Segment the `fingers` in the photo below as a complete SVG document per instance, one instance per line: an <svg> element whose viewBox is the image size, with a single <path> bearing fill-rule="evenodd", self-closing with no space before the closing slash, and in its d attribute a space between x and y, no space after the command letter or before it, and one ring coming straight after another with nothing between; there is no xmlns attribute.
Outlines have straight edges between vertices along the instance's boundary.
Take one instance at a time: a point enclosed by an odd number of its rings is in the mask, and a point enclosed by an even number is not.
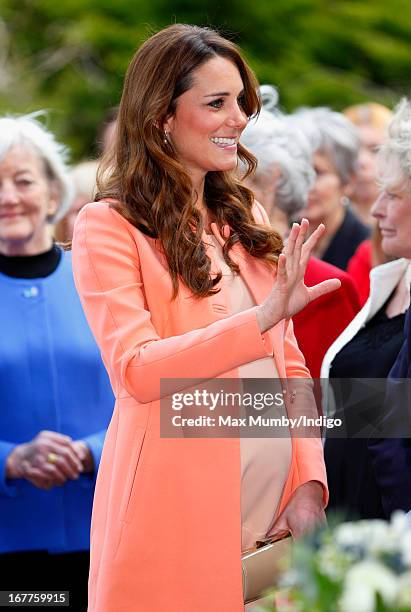
<svg viewBox="0 0 411 612"><path fill-rule="evenodd" d="M303 218L300 225L298 234L295 243L294 254L297 265L300 264L302 249L305 240L308 232L309 224L307 219Z"/></svg>
<svg viewBox="0 0 411 612"><path fill-rule="evenodd" d="M307 219L303 218L300 224L294 223L292 227L286 244L284 249L284 253L287 259L287 272L290 278L296 278L299 276L303 275L306 263L304 265L304 270L301 266L302 262L302 255L304 246L304 242L308 233L309 223Z"/></svg>
<svg viewBox="0 0 411 612"><path fill-rule="evenodd" d="M31 442L24 445L24 453L22 457L24 461L25 465L23 476L32 481L35 485L43 488L47 488L47 483L53 485L62 485L69 479L77 479L83 470L83 465L73 446L73 442L71 438L57 432L47 431L42 431Z"/></svg>
<svg viewBox="0 0 411 612"><path fill-rule="evenodd" d="M300 227L298 223L293 223L292 227L285 244L283 251L284 253L287 257L294 252L295 245L299 231Z"/></svg>
<svg viewBox="0 0 411 612"><path fill-rule="evenodd" d="M323 234L325 230L325 226L321 223L312 233L306 241L302 249L301 264L306 265L319 240Z"/></svg>
<svg viewBox="0 0 411 612"><path fill-rule="evenodd" d="M54 465L68 478L72 479L77 478L82 469L82 464L77 454L72 446L66 447L61 445L53 444L50 448L51 451L47 455L48 462ZM53 460L50 462L50 453L52 453Z"/></svg>
<svg viewBox="0 0 411 612"><path fill-rule="evenodd" d="M45 430L40 432L36 438L37 439L47 440L60 445L68 448L71 447L72 441L72 437L57 432Z"/></svg>
<svg viewBox="0 0 411 612"><path fill-rule="evenodd" d="M57 485L62 485L69 479L75 479L79 476L75 472L67 468L67 466L61 458L56 459L54 463L50 463L47 458L43 458L41 464L36 467L42 471L47 478Z"/></svg>
<svg viewBox="0 0 411 612"><path fill-rule="evenodd" d="M47 459L52 458L48 462L55 464L58 468L66 477L71 478L77 477L82 468L81 462L73 446L73 442L72 438L61 433L50 431L43 431L36 437L39 451L43 457Z"/></svg>
<svg viewBox="0 0 411 612"><path fill-rule="evenodd" d="M274 539L281 539L290 533L293 538L294 535L287 519L287 514L285 511L278 519L275 523L273 527L270 529L269 536Z"/></svg>
<svg viewBox="0 0 411 612"><path fill-rule="evenodd" d="M287 268L286 270L287 259L286 255L282 252L279 256L277 263L277 280L281 282L284 282L287 278Z"/></svg>
<svg viewBox="0 0 411 612"><path fill-rule="evenodd" d="M310 302L322 296L337 290L341 287L341 281L338 279L328 279L312 287L307 287L308 291L309 297Z"/></svg>
<svg viewBox="0 0 411 612"><path fill-rule="evenodd" d="M51 488L54 484L40 469L33 466L28 462L24 461L22 465L23 473L23 477L30 482L35 486L39 488L47 490Z"/></svg>

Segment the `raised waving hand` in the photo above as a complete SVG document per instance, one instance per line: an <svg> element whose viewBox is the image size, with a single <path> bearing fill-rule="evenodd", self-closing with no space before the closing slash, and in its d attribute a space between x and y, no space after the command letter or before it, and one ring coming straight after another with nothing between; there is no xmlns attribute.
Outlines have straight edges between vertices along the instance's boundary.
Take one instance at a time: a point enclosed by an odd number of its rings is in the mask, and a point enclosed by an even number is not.
<svg viewBox="0 0 411 612"><path fill-rule="evenodd" d="M312 301L339 288L341 284L338 279L332 279L326 280L312 287L307 287L304 282L304 276L309 259L325 228L321 223L306 241L306 237L308 233L309 223L306 219L302 219L301 224L294 223L286 244L278 259L277 274L272 290L264 302L257 309L257 320L262 333L276 325L281 319L289 318L295 315Z"/></svg>

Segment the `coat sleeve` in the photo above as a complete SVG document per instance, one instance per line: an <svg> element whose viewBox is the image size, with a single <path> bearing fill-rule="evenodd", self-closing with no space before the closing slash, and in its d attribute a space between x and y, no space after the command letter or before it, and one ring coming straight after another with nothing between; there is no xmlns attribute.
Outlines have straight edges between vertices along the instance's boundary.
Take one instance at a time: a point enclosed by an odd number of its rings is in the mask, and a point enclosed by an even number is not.
<svg viewBox="0 0 411 612"><path fill-rule="evenodd" d="M16 444L5 441L0 440L0 496L13 497L18 493L19 488L14 479L6 479L6 467L7 459L9 455L15 448Z"/></svg>
<svg viewBox="0 0 411 612"><path fill-rule="evenodd" d="M160 378L197 378L205 379L214 378L239 366L271 354L271 346L267 334L261 334L257 323L255 307L198 329L176 336L161 338L153 325L150 313L145 304L144 290L137 247L131 231L132 227L121 215L104 203L93 203L84 207L77 218L73 240L73 269L76 286L91 329L102 352L103 358L112 380L118 381L123 388L140 403L147 403L160 398ZM176 384L176 391L183 389ZM114 388L116 396L119 390Z"/></svg>
<svg viewBox="0 0 411 612"><path fill-rule="evenodd" d="M101 458L102 451L105 438L106 434L106 429L100 431L81 438L89 448L93 458L94 466L94 473L96 474L98 470Z"/></svg>

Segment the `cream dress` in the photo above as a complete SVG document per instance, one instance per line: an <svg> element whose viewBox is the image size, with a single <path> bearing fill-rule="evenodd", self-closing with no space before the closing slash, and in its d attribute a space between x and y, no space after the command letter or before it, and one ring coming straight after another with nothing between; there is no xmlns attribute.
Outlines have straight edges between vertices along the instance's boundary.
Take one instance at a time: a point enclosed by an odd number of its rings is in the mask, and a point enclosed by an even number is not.
<svg viewBox="0 0 411 612"><path fill-rule="evenodd" d="M242 551L246 550L254 546L256 541L266 537L276 518L280 501L290 468L292 451L291 440L289 436L278 438L240 438L241 462L241 513L242 535ZM235 276L224 260L221 247L214 235L207 235L215 249L214 253L216 262L223 275L221 282L225 284L231 303L231 315L255 306L256 305L240 274ZM278 371L273 357L266 357L239 367L240 378L278 378Z"/></svg>

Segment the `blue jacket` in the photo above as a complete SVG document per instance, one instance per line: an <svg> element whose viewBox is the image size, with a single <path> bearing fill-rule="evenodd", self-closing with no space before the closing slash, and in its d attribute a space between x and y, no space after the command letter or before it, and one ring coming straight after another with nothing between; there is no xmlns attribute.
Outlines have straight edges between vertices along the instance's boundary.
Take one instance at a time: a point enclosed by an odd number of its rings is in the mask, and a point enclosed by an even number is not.
<svg viewBox="0 0 411 612"><path fill-rule="evenodd" d="M85 441L93 454L96 470L99 464L105 432L112 414L114 399L109 380L97 347L87 324L74 284L71 267L71 253L63 253L57 269L46 278L27 279L13 278L0 274L0 315L1 329L0 352L0 552L46 549L53 552L65 552L88 549L91 511L96 474L82 475L75 481L68 481L63 487L55 487L49 491L40 490L25 480L9 480L5 478L5 465L7 457L16 444L30 441L42 430L54 430Z"/></svg>
<svg viewBox="0 0 411 612"><path fill-rule="evenodd" d="M394 510L401 509L407 511L411 509L411 401L410 391L411 387L411 377L411 307L406 316L404 330L404 342L400 352L390 372L385 403L387 410L388 425L391 431L398 432L398 438L390 438L369 440L369 449L371 453L375 475L381 494L384 510L388 519Z"/></svg>

